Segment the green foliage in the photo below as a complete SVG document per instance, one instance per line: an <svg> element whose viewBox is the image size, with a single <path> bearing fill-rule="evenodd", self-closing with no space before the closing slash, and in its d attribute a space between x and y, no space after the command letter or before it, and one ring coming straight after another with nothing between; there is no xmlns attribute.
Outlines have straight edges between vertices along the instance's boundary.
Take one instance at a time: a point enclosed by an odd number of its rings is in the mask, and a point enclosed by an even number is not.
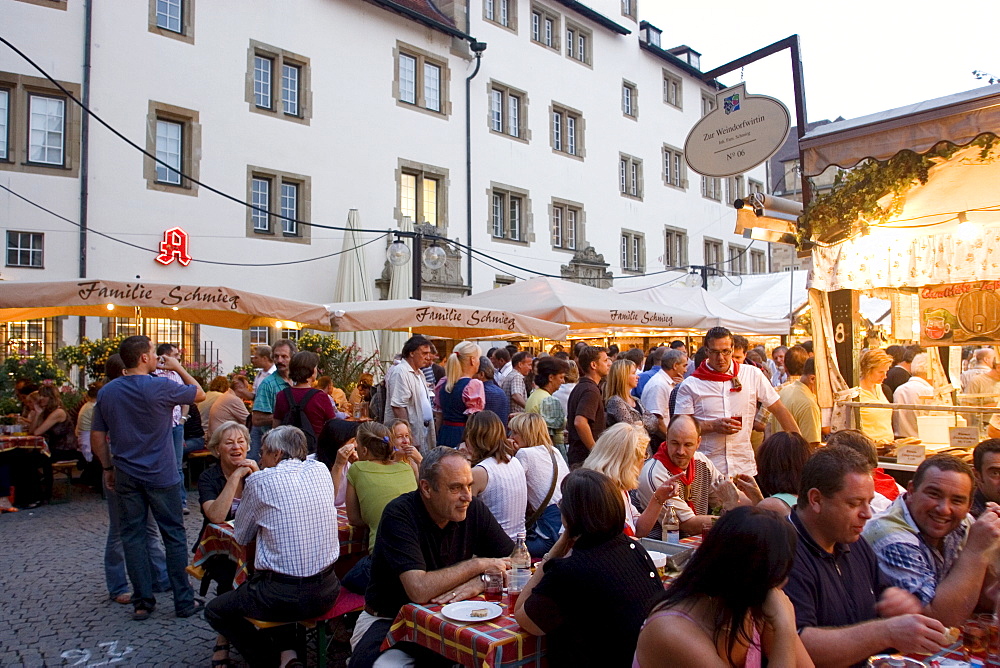
<svg viewBox="0 0 1000 668"><path fill-rule="evenodd" d="M248 364L235 366L230 374L230 377L239 374L245 375L250 381L252 384L257 372L257 368L252 363Z"/></svg>
<svg viewBox="0 0 1000 668"><path fill-rule="evenodd" d="M332 333L326 335L313 332L305 332L300 335L298 345L300 350L308 350L316 353L320 356L319 375L329 375L335 386L350 394L362 373L375 373L379 365L378 352L366 357L354 343L346 348Z"/></svg>
<svg viewBox="0 0 1000 668"><path fill-rule="evenodd" d="M9 356L4 360L0 377L0 391L5 395L12 394L15 382L22 377L36 384L40 384L44 381L49 381L58 385L63 383L68 379L62 369L41 353L37 353L29 357L21 357Z"/></svg>
<svg viewBox="0 0 1000 668"><path fill-rule="evenodd" d="M85 337L79 346L65 346L57 351L55 358L69 365L74 365L84 369L92 382L104 376L104 366L110 356L118 352L120 343L127 337L123 334L112 337L92 340Z"/></svg>
<svg viewBox="0 0 1000 668"><path fill-rule="evenodd" d="M811 240L825 243L834 243L867 231L870 225L883 223L901 211L905 203L905 194L913 186L926 183L930 168L940 161L948 159L962 147L943 141L923 155L904 150L884 162L870 160L847 172L841 170L836 176L832 190L815 198L803 214L804 225L799 226L801 241ZM997 135L985 134L976 138L971 144L980 147L979 159L984 162L992 161L991 152L997 141ZM890 198L884 206L878 203L886 197Z"/></svg>

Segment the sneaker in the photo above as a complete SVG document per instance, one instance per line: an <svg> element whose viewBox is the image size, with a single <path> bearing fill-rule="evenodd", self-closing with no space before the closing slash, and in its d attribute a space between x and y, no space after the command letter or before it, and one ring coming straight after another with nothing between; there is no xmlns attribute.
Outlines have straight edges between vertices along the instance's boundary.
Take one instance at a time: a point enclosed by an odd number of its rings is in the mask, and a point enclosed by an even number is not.
<svg viewBox="0 0 1000 668"><path fill-rule="evenodd" d="M135 621L144 621L150 618L152 610L145 608L140 608L136 607L132 615L132 619Z"/></svg>
<svg viewBox="0 0 1000 668"><path fill-rule="evenodd" d="M200 613L204 610L205 606L204 600L196 598L193 606L187 610L175 613L178 618L186 618L191 617Z"/></svg>

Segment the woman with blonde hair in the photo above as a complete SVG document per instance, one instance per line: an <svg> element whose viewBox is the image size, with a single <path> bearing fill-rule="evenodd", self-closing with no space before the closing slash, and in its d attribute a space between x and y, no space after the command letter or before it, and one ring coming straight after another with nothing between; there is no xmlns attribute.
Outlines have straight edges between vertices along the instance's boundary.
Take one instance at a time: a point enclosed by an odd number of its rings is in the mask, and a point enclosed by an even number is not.
<svg viewBox="0 0 1000 668"><path fill-rule="evenodd" d="M654 414L646 411L639 400L630 393L638 386L637 368L634 362L628 359L619 359L613 363L605 383L604 394L606 413L606 423L608 427L620 422L635 423L641 423L651 437L656 434L659 429L659 418Z"/></svg>
<svg viewBox="0 0 1000 668"><path fill-rule="evenodd" d="M644 428L628 423L619 423L606 429L600 436L583 464L583 468L598 471L609 477L619 488L623 498L625 510L624 522L626 534L638 538L645 537L657 521L663 506L675 492L675 476L669 478L653 492L650 502L641 514L629 499L629 492L638 488L640 475L650 439Z"/></svg>
<svg viewBox="0 0 1000 668"><path fill-rule="evenodd" d="M893 358L882 349L869 349L862 352L859 362L859 392L858 401L864 403L890 404L881 386L893 362ZM894 435L892 427L892 409L860 408L860 430L878 444L890 443L894 441Z"/></svg>
<svg viewBox="0 0 1000 668"><path fill-rule="evenodd" d="M525 412L514 415L509 422L512 443L516 448L515 457L524 468L527 487L528 515L526 522L528 548L532 556L541 558L555 543L562 527L559 506L561 496L560 485L569 472L566 462L553 446L549 437L550 431L541 415Z"/></svg>
<svg viewBox="0 0 1000 668"><path fill-rule="evenodd" d="M479 369L480 348L472 342L464 341L455 346L446 363L446 375L437 385L435 392L435 407L441 414L441 421L436 444L456 447L461 443L469 415L483 410L485 406L485 390L481 381L473 377Z"/></svg>
<svg viewBox="0 0 1000 668"><path fill-rule="evenodd" d="M519 532L525 532L525 513L527 505L527 483L524 469L520 461L512 456L512 448L507 439L502 423L497 415L491 411L483 410L469 417L465 432L465 446L473 464L472 472L473 480L472 495L481 497L505 532L513 541Z"/></svg>

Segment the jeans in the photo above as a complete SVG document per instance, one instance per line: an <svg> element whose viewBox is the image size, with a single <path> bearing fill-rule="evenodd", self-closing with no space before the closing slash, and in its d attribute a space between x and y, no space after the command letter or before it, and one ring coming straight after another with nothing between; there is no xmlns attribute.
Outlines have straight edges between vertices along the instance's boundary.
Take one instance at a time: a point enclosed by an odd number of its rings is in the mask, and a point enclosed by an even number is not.
<svg viewBox="0 0 1000 668"><path fill-rule="evenodd" d="M182 506L186 506L187 500L187 490L183 483L184 478L183 471L184 437L184 428L182 423L172 428L172 435L177 464L177 469L182 482L181 487L181 500Z"/></svg>
<svg viewBox="0 0 1000 668"><path fill-rule="evenodd" d="M194 595L186 570L188 555L180 494L182 483L163 489L148 488L139 480L119 469L115 470L115 490L118 496L122 540L125 554L127 572L135 590L133 601L135 608L154 610L155 600L152 590L153 579L145 525L150 511L159 528L165 547L167 573L173 593L175 612L185 613L194 607Z"/></svg>
<svg viewBox="0 0 1000 668"><path fill-rule="evenodd" d="M184 440L183 454L186 455L196 451L205 450L205 441L204 437L197 437Z"/></svg>
<svg viewBox="0 0 1000 668"><path fill-rule="evenodd" d="M540 558L553 547L557 540L562 526L561 517L558 505L552 502L541 514L532 528L528 530L526 544L532 557Z"/></svg>
<svg viewBox="0 0 1000 668"><path fill-rule="evenodd" d="M107 500L109 527L105 550L104 563L106 582L109 596L113 598L130 590L126 572L125 557L121 535L119 504L116 493L105 486L104 490ZM165 555L159 539L159 530L152 516L147 513L146 531L149 560L154 579L153 592L164 592L169 590L170 585L166 570Z"/></svg>
<svg viewBox="0 0 1000 668"><path fill-rule="evenodd" d="M228 639L252 667L277 665L280 652L295 647L294 626L277 627L268 634L258 631L245 617L265 621L295 621L317 617L327 612L333 607L339 593L340 585L332 566L314 576L299 578L268 571L259 571L237 589L220 595L210 601L205 611L205 620L221 635Z"/></svg>
<svg viewBox="0 0 1000 668"><path fill-rule="evenodd" d="M247 458L256 461L259 459L262 440L267 430L264 426L253 426L250 432L250 446L248 451Z"/></svg>

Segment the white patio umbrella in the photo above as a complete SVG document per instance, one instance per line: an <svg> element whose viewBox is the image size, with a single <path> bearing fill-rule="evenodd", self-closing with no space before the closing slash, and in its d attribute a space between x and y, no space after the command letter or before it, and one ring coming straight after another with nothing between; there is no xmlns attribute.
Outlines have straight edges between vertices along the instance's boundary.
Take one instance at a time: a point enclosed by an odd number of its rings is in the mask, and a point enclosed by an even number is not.
<svg viewBox="0 0 1000 668"><path fill-rule="evenodd" d="M373 300L372 289L368 276L364 254L364 249L360 247L363 242L362 235L359 231L359 214L357 209L349 209L344 240L344 252L340 257L337 282L333 296L337 302L359 302ZM376 352L378 341L374 332L353 332L337 331L336 336L345 347L355 344L360 350L361 355L366 357Z"/></svg>
<svg viewBox="0 0 1000 668"><path fill-rule="evenodd" d="M390 281L388 293L388 300L396 300L407 299L411 297L413 284L412 277L412 263L414 259L412 240L402 237L399 239L410 247L411 253L410 260L402 265L390 265ZM391 361L396 353L400 352L409 335L405 332L382 330L380 336L380 356L383 361ZM404 216L399 225L399 230L405 232L414 231L410 216Z"/></svg>

